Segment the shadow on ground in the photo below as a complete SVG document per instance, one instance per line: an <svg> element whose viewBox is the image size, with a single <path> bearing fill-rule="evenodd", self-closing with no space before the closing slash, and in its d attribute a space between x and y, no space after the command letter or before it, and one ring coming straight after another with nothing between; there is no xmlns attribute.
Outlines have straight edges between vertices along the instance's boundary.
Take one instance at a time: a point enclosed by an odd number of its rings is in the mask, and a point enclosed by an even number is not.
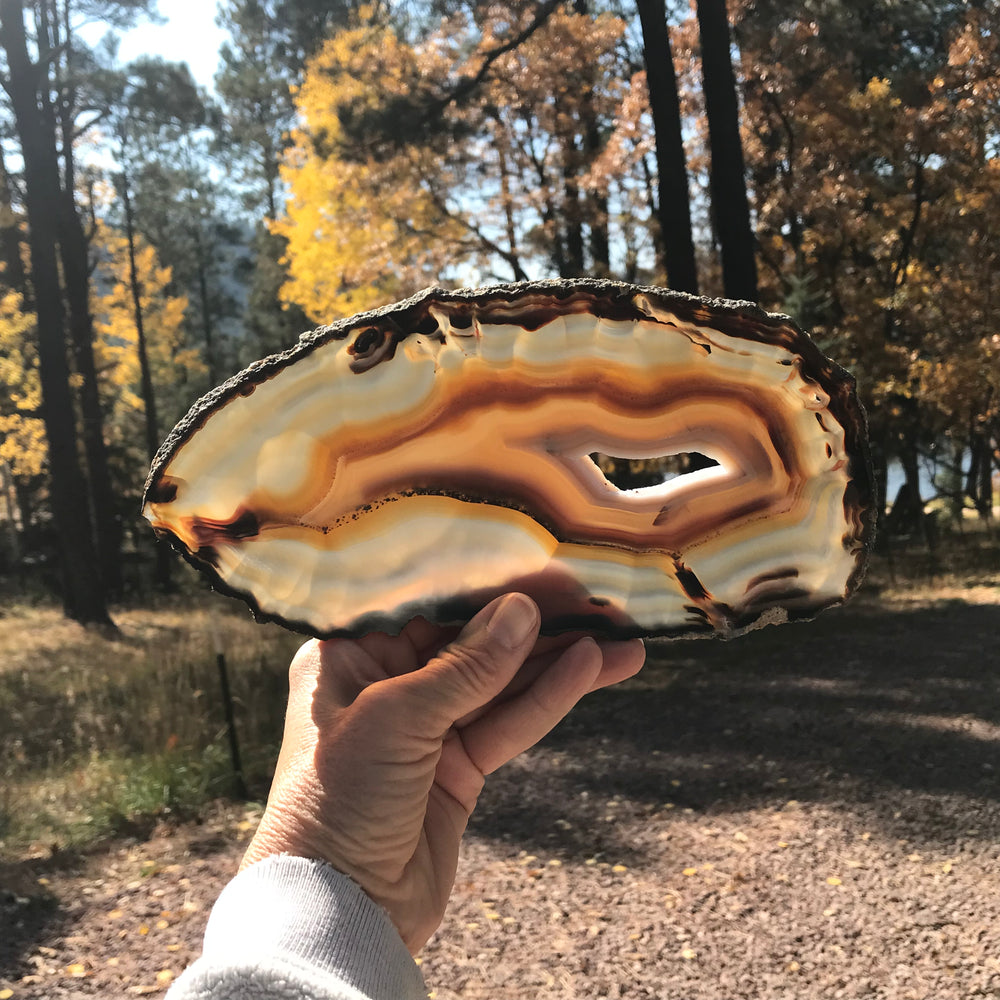
<svg viewBox="0 0 1000 1000"><path fill-rule="evenodd" d="M1000 606L955 602L920 610L887 610L872 602L830 612L814 623L770 628L727 643L704 640L650 646L649 664L637 680L585 700L535 753L490 779L472 824L479 835L584 857L602 849L639 863L636 837L615 834L632 819L668 805L708 813L780 806L790 800L828 804L858 813L893 836L948 841L960 836L1000 840L1000 662ZM610 802L623 822L601 825Z"/></svg>
<svg viewBox="0 0 1000 1000"><path fill-rule="evenodd" d="M62 850L18 861L0 863L0 985L37 973L36 961L57 967L66 965L73 955L80 955L79 943L74 944L82 921L91 916L96 894L107 885L119 906L127 907L126 896L140 900L149 889L158 866L121 858L136 848L142 855L152 838L158 838L160 844L172 844L177 859L187 862L192 858L225 868L231 861L236 842L231 828L210 817L207 822L185 825L174 844L175 829L152 820L137 823L126 835L96 842L84 849ZM119 938L118 926L134 929L141 920L123 920L121 924L109 924L108 910L116 905L101 897L102 924L106 925L108 955L120 956L130 950ZM59 988L39 984L37 993L16 991L15 996L76 997L85 995L61 984ZM65 892L65 885L89 883L99 871L100 879L73 894ZM123 871L115 872L110 866L116 857ZM148 920L152 913L144 912L140 915ZM209 891L213 897L220 885ZM164 908L158 902L154 913ZM95 956L83 954L90 962ZM181 895L191 895L190 888Z"/></svg>

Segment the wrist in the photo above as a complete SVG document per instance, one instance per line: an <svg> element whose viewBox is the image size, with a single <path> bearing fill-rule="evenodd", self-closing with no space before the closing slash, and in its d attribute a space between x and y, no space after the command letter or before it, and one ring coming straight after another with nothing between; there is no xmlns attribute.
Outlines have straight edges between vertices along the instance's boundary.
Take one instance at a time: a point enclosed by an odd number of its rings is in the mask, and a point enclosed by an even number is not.
<svg viewBox="0 0 1000 1000"><path fill-rule="evenodd" d="M302 824L288 816L281 816L276 819L270 805L265 812L250 842L240 865L240 871L268 857L284 855L311 860L323 861L338 870L341 869L327 856L328 852L321 850L301 828Z"/></svg>

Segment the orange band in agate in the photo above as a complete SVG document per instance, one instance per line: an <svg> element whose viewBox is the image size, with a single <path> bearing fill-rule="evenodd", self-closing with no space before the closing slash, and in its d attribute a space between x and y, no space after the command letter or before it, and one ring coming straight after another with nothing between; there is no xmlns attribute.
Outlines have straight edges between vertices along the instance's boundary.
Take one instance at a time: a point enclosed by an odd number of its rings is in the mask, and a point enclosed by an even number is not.
<svg viewBox="0 0 1000 1000"><path fill-rule="evenodd" d="M864 416L849 375L826 358L790 320L751 307L610 282L577 279L459 291L431 289L410 300L309 333L292 350L257 363L198 402L160 449L147 482L143 512L221 590L245 599L259 617L320 637L397 630L418 614L440 623L461 623L497 594L519 589L539 601L545 632L579 629L610 636L728 634L768 621L806 617L849 596L863 574L874 518ZM609 483L588 456L596 452L630 459L697 452L719 463L656 487L623 493Z"/></svg>

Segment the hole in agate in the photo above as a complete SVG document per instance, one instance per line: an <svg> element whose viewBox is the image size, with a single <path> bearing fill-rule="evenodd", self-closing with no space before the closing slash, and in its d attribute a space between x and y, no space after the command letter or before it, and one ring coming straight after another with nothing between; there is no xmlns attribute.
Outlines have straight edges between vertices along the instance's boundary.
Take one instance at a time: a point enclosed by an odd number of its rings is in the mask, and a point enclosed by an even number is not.
<svg viewBox="0 0 1000 1000"><path fill-rule="evenodd" d="M622 492L661 486L677 478L720 465L717 461L699 452L689 452L660 456L633 458L606 455L596 451L589 456L609 483Z"/></svg>

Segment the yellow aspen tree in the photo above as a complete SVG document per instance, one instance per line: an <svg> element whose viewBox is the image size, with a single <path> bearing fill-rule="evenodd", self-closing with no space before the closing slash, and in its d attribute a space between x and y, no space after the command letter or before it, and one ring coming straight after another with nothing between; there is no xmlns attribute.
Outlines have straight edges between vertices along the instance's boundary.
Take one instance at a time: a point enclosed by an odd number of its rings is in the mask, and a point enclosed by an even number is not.
<svg viewBox="0 0 1000 1000"><path fill-rule="evenodd" d="M14 476L26 478L37 476L43 471L47 457L47 449L44 423L40 415L42 398L33 333L35 321L33 316L23 311L21 297L14 291L0 287L0 461L6 462Z"/></svg>
<svg viewBox="0 0 1000 1000"><path fill-rule="evenodd" d="M143 418L144 414L134 301L130 287L127 239L106 225L99 222L95 242L100 248L97 287L103 290L94 296L93 309L98 340L97 351L102 390L108 415L110 443L116 454L124 456L128 469L117 471L134 490L147 461ZM187 298L170 293L171 270L160 265L154 248L140 239L136 251L136 265L141 292L140 300L151 370L164 419L172 424L184 411L204 379L206 368L198 350L185 345L184 317L188 304Z"/></svg>

